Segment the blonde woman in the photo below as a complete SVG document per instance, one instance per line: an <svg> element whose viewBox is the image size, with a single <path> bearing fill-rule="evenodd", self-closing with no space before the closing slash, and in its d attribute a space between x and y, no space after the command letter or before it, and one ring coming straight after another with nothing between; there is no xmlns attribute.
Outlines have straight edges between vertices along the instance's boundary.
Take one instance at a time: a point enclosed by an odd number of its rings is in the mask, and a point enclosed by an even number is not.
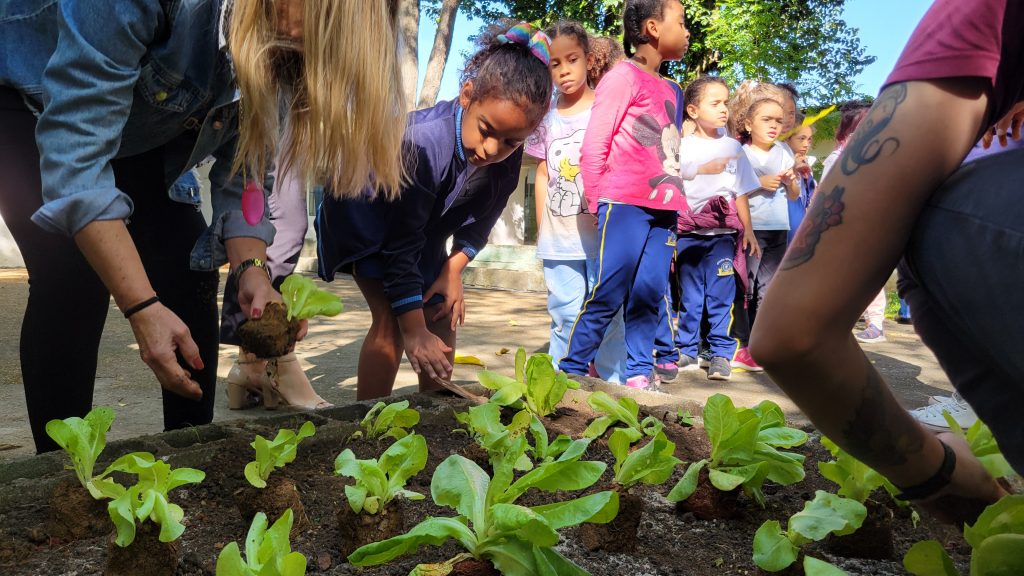
<svg viewBox="0 0 1024 576"><path fill-rule="evenodd" d="M99 341L111 296L130 323L142 355L163 388L165 429L206 423L212 419L217 357L217 267L229 261L244 313L258 317L267 301L277 300L263 262L275 232L259 204L243 215L241 201L245 181L260 181L278 152L286 168L305 181L331 180L339 197L362 190L367 181L375 192L391 196L403 180L399 151L405 121L395 43L396 1L302 0L89 0L0 0L0 131L0 212L13 234L29 269L30 293L20 344L26 398L37 451L55 449L43 428L49 419L83 415L90 409ZM194 207L199 198L167 196L172 181L210 155L216 159L210 172L214 216L209 227ZM288 146L278 151L278 105L283 93L288 95Z"/></svg>

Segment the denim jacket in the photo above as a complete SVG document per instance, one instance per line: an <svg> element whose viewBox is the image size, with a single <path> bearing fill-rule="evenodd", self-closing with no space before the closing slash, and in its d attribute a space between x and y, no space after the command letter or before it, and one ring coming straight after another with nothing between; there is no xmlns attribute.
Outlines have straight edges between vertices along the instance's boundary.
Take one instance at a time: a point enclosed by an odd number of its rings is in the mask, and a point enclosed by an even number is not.
<svg viewBox="0 0 1024 576"><path fill-rule="evenodd" d="M31 219L46 230L73 236L91 221L129 218L133 208L130 198L116 188L110 159L132 156L157 147L164 147L164 187L173 200L198 206L200 198L171 185L183 174L211 155L215 161L210 173L213 220L192 251L191 268L211 271L227 261L223 241L235 237L256 237L270 244L275 232L267 217L253 227L246 223L241 212L242 176L230 174L238 139L238 90L228 52L223 45L220 27L223 0L0 0L0 84L18 89L38 116L36 139L40 151L43 204Z"/></svg>

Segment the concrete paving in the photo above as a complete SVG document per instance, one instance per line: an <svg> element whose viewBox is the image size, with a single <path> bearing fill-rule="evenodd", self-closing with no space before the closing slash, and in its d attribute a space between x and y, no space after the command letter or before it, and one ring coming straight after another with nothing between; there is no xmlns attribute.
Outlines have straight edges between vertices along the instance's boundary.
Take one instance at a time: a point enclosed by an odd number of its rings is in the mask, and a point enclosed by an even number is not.
<svg viewBox="0 0 1024 576"><path fill-rule="evenodd" d="M545 351L550 330L544 293L467 288L467 325L459 330L458 354L478 356L491 369L511 374L515 348L522 346L529 352ZM129 325L112 303L100 349L94 404L113 406L118 416L108 438L113 441L162 431L159 386L147 366L141 361ZM337 318L312 320L306 340L298 345L297 353L311 381L322 396L337 405L355 400L355 376L360 346L370 322L370 313L353 282L346 280L321 285L341 296L347 310ZM35 453L26 414L18 356L19 331L28 288L25 270L0 270L0 463ZM909 409L925 404L928 394L948 394L952 388L931 354L909 327L887 322L887 342L868 346L867 353L892 386L902 403ZM664 387L668 395L658 395L650 401L657 404L678 404L687 399L702 403L711 395L720 392L731 395L738 405L753 405L763 399L775 400L796 422L804 419L794 406L766 376L736 372L731 382L710 382L703 371L686 373ZM214 422L263 417L268 413L260 408L234 412L227 408L222 379L217 396ZM404 359L395 387L396 395L416 391L416 376ZM238 350L228 346L221 346L218 372L221 379L225 377ZM463 383L475 382L476 366L457 365L454 380ZM54 343L55 361L59 361L59 342ZM512 352L498 354L505 347Z"/></svg>

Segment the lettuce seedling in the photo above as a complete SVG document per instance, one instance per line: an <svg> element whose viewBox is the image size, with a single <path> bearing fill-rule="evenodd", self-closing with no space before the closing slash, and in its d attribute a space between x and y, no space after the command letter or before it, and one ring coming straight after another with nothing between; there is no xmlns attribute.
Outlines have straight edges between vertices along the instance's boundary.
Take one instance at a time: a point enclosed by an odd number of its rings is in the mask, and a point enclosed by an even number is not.
<svg viewBox="0 0 1024 576"><path fill-rule="evenodd" d="M819 462L818 467L823 477L835 483L839 486L837 493L842 496L864 503L877 489L884 488L891 494L897 493L896 488L885 478L870 467L853 457L823 435L821 441L836 460L825 462Z"/></svg>
<svg viewBox="0 0 1024 576"><path fill-rule="evenodd" d="M683 461L674 456L675 444L667 439L663 432L659 432L644 446L630 453L631 442L628 429L618 428L611 435L608 442L609 448L615 458L614 470L616 482L624 489L628 489L641 482L651 485L659 485L668 480L676 466Z"/></svg>
<svg viewBox="0 0 1024 576"><path fill-rule="evenodd" d="M255 449L256 459L246 465L244 471L245 477L250 484L257 488L265 488L271 472L276 468L280 468L294 460L296 456L298 443L302 440L315 434L315 425L307 420L300 428L298 432L286 429L280 430L272 442L258 434L251 446Z"/></svg>
<svg viewBox="0 0 1024 576"><path fill-rule="evenodd" d="M728 491L741 487L764 508L765 502L762 486L766 479L782 485L789 485L803 480L805 473L803 467L805 456L780 450L805 444L807 437L806 432L785 426L784 414L779 406L767 400L752 408L736 408L727 396L717 393L709 399L704 409L704 424L711 446L711 458L690 464L681 479L668 495L669 501L678 502L688 499L696 489L701 469L708 466L710 483L719 490Z"/></svg>
<svg viewBox="0 0 1024 576"><path fill-rule="evenodd" d="M63 420L55 419L48 422L45 428L47 433L70 457L72 465L70 467L75 473L78 479L94 499L115 498L122 490L111 480L93 476L94 466L106 443L106 435L115 417L114 411L107 407L95 407L84 418L72 417Z"/></svg>
<svg viewBox="0 0 1024 576"><path fill-rule="evenodd" d="M554 369L551 356L543 353L534 354L527 361L525 349L521 348L516 353L515 379L494 372L483 370L478 375L480 383L487 388L496 391L489 400L501 406L524 407L538 417L544 417L554 412L557 405L563 398L568 389L579 389L579 384L569 379L565 373Z"/></svg>
<svg viewBox="0 0 1024 576"><path fill-rule="evenodd" d="M319 289L312 280L299 274L290 274L281 285L281 292L287 311L287 319L290 321L294 319L308 319L318 315L331 317L337 315L343 311L343 305L339 297L327 291Z"/></svg>
<svg viewBox="0 0 1024 576"><path fill-rule="evenodd" d="M399 440L382 453L379 459L358 460L350 449L346 449L335 459L335 474L352 478L356 480L355 484L345 486L345 491L349 505L357 515L364 511L371 515L376 514L390 503L396 496L402 496L410 500L420 500L426 498L421 494L403 489L406 482L421 471L426 465L428 453L426 438L418 434L411 434Z"/></svg>
<svg viewBox="0 0 1024 576"><path fill-rule="evenodd" d="M169 491L184 485L202 482L205 477L205 472L189 468L172 469L168 464L145 452L128 453L116 460L106 469L102 476L117 472L137 475L137 483L127 488L114 484L121 490L108 505L108 512L117 530L116 545L126 548L134 541L136 530L136 521L141 522L148 519L161 525L159 536L160 542L170 542L181 536L185 528L181 521L184 516L183 508L169 501Z"/></svg>
<svg viewBox="0 0 1024 576"><path fill-rule="evenodd" d="M370 440L377 440L388 437L399 440L411 433L405 428L411 428L420 422L420 415L417 410L409 408L409 401L404 400L390 404L378 402L372 407L360 423L361 430L354 432L350 438L354 439L364 437Z"/></svg>
<svg viewBox="0 0 1024 576"><path fill-rule="evenodd" d="M629 397L622 397L617 401L605 392L597 391L590 395L587 402L595 411L603 415L591 422L584 432L582 437L593 439L601 437L612 425L619 423L624 425L624 429L631 443L635 443L644 436L655 437L664 427L664 423L652 416L647 416L643 420L639 420L639 406L635 400Z"/></svg>
<svg viewBox="0 0 1024 576"><path fill-rule="evenodd" d="M943 411L943 415L950 427L952 432L964 438L970 447L972 452L979 460L988 473L994 478L1010 477L1017 474L1001 452L991 430L979 419L965 431L956 421L948 411Z"/></svg>
<svg viewBox="0 0 1024 576"><path fill-rule="evenodd" d="M591 440L586 438L574 440L566 434L559 434L553 441L549 439L548 433L542 422L534 415L529 423L529 429L534 442L529 450L533 455L534 460L540 463L548 462L558 459L567 453L572 457L578 454L582 454L590 444Z"/></svg>
<svg viewBox="0 0 1024 576"><path fill-rule="evenodd" d="M1024 574L1024 495L1008 495L986 508L973 525L965 525L964 537L972 549L970 572L971 576L996 576ZM904 567L912 574L919 576L960 576L950 557L940 543L934 540L915 543L904 557Z"/></svg>
<svg viewBox="0 0 1024 576"><path fill-rule="evenodd" d="M753 560L758 567L766 571L773 572L785 569L796 561L800 547L813 541L819 541L832 534L839 536L851 534L862 525L867 512L863 504L851 499L818 490L813 500L806 502L803 510L790 517L787 530L783 531L777 519L764 522L755 533L753 544ZM804 568L807 574L824 574L821 570L838 569L819 560L812 561L808 571L808 561L805 556Z"/></svg>
<svg viewBox="0 0 1024 576"><path fill-rule="evenodd" d="M515 470L524 471L532 469L533 463L527 455L529 448L526 432L529 428L533 417L528 410L522 410L515 414L510 424L506 426L501 421L501 407L491 402L469 408L467 412L455 413L455 419L466 427L459 430L467 432L487 453L492 467L498 467L501 462L509 462Z"/></svg>
<svg viewBox="0 0 1024 576"><path fill-rule="evenodd" d="M373 566L383 564L405 554L414 552L422 545L440 546L453 537L474 558L491 561L502 574L527 576L556 574L581 576L589 574L552 548L560 541L557 530L586 522L607 523L618 513L618 493L606 491L575 499L540 506L528 507L514 504L529 489L540 489L548 492L582 490L594 484L607 468L603 462L580 462L578 456L542 464L513 482L510 466L504 466L491 478L475 463L459 455L452 455L439 465L431 480L431 496L437 505L452 508L459 514L455 517L430 517L405 534L359 548L347 558L355 566ZM413 573L424 574L433 567L420 564ZM444 563L449 568L457 558Z"/></svg>
<svg viewBox="0 0 1024 576"><path fill-rule="evenodd" d="M242 559L239 547L236 542L231 542L224 547L218 557L215 576L304 576L306 572L307 560L303 554L291 551L290 532L293 522L293 512L288 508L277 521L268 529L268 520L266 514L260 511L256 514L246 536L245 547L246 560Z"/></svg>

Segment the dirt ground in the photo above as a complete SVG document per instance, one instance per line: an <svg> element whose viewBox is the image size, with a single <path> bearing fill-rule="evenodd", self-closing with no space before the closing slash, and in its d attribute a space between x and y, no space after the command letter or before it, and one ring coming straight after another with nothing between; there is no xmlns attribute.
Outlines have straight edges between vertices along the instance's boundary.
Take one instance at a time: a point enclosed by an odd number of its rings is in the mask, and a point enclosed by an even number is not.
<svg viewBox="0 0 1024 576"><path fill-rule="evenodd" d="M467 289L467 324L460 329L457 353L478 356L490 369L511 372L515 348L523 346L528 352L545 351L550 331L544 293ZM128 323L112 303L101 345L94 400L96 405L114 406L118 417L108 438L115 440L162 431L158 384L148 368L141 360ZM317 391L328 401L338 404L354 401L358 352L370 321L369 311L352 281L342 280L322 285L341 296L346 310L337 318L313 320L306 340L298 345L297 353ZM34 450L27 419L18 358L18 345L21 319L28 292L27 277L23 269L0 270L0 462L33 454ZM867 346L868 356L885 376L904 405L910 409L925 404L929 394L948 394L951 387L931 353L923 346L910 327L886 321L888 342ZM717 391L730 394L738 405L753 405L765 398L778 402L793 421L803 419L792 404L766 376L736 372L730 382L711 382L702 371L683 374L673 383L665 386L665 405L691 399L701 403ZM215 421L263 417L264 409L230 411L221 387L216 402ZM404 359L394 390L399 394L415 391L417 378ZM220 351L218 374L225 378L237 351L225 345ZM458 365L453 379L457 382L475 382L476 366ZM504 347L514 353L496 355ZM55 359L60 354L55 345Z"/></svg>

